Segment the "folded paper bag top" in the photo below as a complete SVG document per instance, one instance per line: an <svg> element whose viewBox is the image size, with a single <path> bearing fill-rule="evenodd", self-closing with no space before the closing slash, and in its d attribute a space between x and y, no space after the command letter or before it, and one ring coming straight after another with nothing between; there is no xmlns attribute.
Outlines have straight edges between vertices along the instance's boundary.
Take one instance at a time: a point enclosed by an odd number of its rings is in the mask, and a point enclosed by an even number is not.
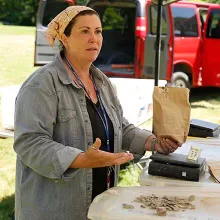
<svg viewBox="0 0 220 220"><path fill-rule="evenodd" d="M153 94L153 131L159 142L163 138L168 138L176 142L183 143L185 142L188 135L190 124L190 112L191 110L189 100L189 89L185 88L165 87L159 87L155 86Z"/></svg>

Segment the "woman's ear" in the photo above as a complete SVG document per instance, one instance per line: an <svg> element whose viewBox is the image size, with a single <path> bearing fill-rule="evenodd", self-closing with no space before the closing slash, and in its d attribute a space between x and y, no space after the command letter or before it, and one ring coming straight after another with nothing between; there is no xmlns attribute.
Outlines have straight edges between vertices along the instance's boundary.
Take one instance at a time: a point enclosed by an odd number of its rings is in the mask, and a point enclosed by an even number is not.
<svg viewBox="0 0 220 220"><path fill-rule="evenodd" d="M69 47L67 38L65 34L62 34L61 39L62 42L65 48L68 49Z"/></svg>

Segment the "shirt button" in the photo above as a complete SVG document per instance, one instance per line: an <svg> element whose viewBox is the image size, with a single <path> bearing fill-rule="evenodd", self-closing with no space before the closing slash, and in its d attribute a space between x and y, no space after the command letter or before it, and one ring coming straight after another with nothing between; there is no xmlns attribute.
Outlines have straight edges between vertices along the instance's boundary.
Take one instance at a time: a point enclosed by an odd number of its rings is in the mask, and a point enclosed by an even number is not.
<svg viewBox="0 0 220 220"><path fill-rule="evenodd" d="M88 123L88 120L85 120L86 123Z"/></svg>
<svg viewBox="0 0 220 220"><path fill-rule="evenodd" d="M89 191L91 187L88 187L87 190Z"/></svg>

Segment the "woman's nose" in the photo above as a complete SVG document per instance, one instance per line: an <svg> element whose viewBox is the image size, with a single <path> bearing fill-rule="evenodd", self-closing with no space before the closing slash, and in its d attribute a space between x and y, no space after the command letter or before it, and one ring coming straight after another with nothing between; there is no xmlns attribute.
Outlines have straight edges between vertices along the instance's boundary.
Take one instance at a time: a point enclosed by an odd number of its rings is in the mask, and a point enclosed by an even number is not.
<svg viewBox="0 0 220 220"><path fill-rule="evenodd" d="M96 42L97 40L97 38L96 33L92 32L91 32L89 41L92 42Z"/></svg>

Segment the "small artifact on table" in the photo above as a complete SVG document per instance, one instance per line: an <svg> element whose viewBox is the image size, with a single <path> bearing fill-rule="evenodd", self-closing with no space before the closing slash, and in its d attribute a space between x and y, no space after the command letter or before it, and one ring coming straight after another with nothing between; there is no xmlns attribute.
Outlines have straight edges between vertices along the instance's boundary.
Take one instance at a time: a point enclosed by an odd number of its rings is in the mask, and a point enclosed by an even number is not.
<svg viewBox="0 0 220 220"><path fill-rule="evenodd" d="M195 199L195 195L192 195L188 197L188 201L194 201Z"/></svg>
<svg viewBox="0 0 220 220"><path fill-rule="evenodd" d="M156 207L157 215L160 216L166 216L167 215L167 211L165 207Z"/></svg>
<svg viewBox="0 0 220 220"><path fill-rule="evenodd" d="M134 206L129 204L124 203L123 206L123 208L128 209L134 209Z"/></svg>

